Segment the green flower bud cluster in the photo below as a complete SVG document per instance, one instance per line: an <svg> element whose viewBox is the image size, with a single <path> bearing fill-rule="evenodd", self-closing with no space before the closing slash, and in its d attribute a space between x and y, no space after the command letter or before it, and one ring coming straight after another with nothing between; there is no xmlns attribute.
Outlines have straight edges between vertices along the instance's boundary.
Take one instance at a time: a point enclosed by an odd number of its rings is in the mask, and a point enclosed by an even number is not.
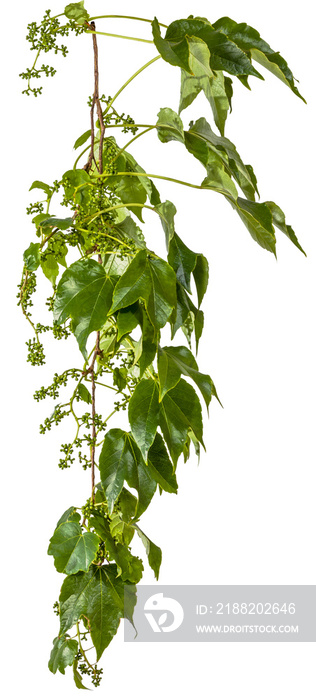
<svg viewBox="0 0 316 700"><path fill-rule="evenodd" d="M37 202L35 203L31 203L26 209L26 211L27 215L31 215L36 214L43 213L44 209L44 206L42 202Z"/></svg>
<svg viewBox="0 0 316 700"><path fill-rule="evenodd" d="M50 431L54 423L57 426L62 420L65 416L69 415L69 411L62 410L60 406L58 404L55 408L53 413L50 418L46 418L44 422L44 423L39 426L39 430L40 434L44 434L48 431Z"/></svg>
<svg viewBox="0 0 316 700"><path fill-rule="evenodd" d="M18 285L19 292L16 297L19 299L18 305L21 304L24 310L33 306L32 296L36 290L36 276L34 272L26 272L26 276L24 276L24 279L21 284Z"/></svg>
<svg viewBox="0 0 316 700"><path fill-rule="evenodd" d="M58 616L60 615L60 610L59 603L60 602L56 601L53 606L54 613Z"/></svg>
<svg viewBox="0 0 316 700"><path fill-rule="evenodd" d="M135 120L129 115L125 115L125 113L119 114L112 106L107 114L103 114L103 117L105 125L108 126L111 124L122 125L122 129L123 133L127 133L130 131L134 134L136 134L139 128L135 126ZM108 106L112 100L112 98L110 95L107 99L104 94L100 98L100 102ZM92 104L92 97L89 97L88 104L91 108ZM98 122L97 127L99 128Z"/></svg>
<svg viewBox="0 0 316 700"><path fill-rule="evenodd" d="M65 454L65 458L60 458L59 461L59 468L63 470L64 469L70 468L73 463L75 462L75 458L73 455L74 451L73 444L71 443L66 443L61 445L60 450L61 452Z"/></svg>
<svg viewBox="0 0 316 700"><path fill-rule="evenodd" d="M70 379L79 380L80 376L80 372L74 369L69 369L61 374L55 373L52 384L47 387L42 386L39 390L35 391L34 395L34 399L38 402L46 398L47 396L55 399L59 397L59 389L63 386L65 387Z"/></svg>
<svg viewBox="0 0 316 700"><path fill-rule="evenodd" d="M96 687L100 686L102 678L101 678L103 673L103 669L98 669L97 664L95 664L91 668L83 659L83 655L79 651L76 656L76 660L82 662L78 665L78 669L81 674L91 677L92 684ZM83 641L84 637L83 635L80 640Z"/></svg>
<svg viewBox="0 0 316 700"><path fill-rule="evenodd" d="M41 366L45 364L45 357L43 345L35 338L26 342L28 350L27 357L27 361L33 366Z"/></svg>
<svg viewBox="0 0 316 700"><path fill-rule="evenodd" d="M68 21L65 25L61 25L58 17L51 17L51 11L47 10L44 15L42 22L38 25L35 21L28 24L28 32L26 39L31 43L31 50L37 51L39 56L41 52L47 53L52 50L55 54L61 53L65 58L69 49L63 44L57 45L57 36L68 36L70 31L74 31L76 35L84 33L84 27L76 24L73 20ZM42 87L32 88L30 84L31 79L39 79L43 73L47 77L55 75L56 71L54 67L43 64L40 69L35 68L36 61L32 68L20 73L20 77L28 81L28 87L22 93L28 95L32 94L36 96L42 93Z"/></svg>

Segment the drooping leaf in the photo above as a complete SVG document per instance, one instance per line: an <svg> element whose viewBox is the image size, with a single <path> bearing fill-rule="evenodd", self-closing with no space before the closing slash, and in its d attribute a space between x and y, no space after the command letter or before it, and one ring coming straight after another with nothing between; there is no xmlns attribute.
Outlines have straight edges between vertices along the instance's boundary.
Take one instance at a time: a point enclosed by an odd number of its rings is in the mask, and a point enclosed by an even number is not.
<svg viewBox="0 0 316 700"><path fill-rule="evenodd" d="M88 618L91 631L91 638L97 652L97 660L99 660L104 650L109 644L117 631L120 619L126 616L131 620L136 600L135 587L131 585L126 593L129 597L125 602L124 610L124 583L121 577L117 577L117 569L115 564L101 566L92 565L87 573L81 572L67 577L62 586L60 597L60 634L63 634L73 627L82 615Z"/></svg>
<svg viewBox="0 0 316 700"><path fill-rule="evenodd" d="M110 314L122 308L126 308L141 298L145 302L148 314L153 325L158 329L164 326L172 312L176 304L176 280L174 272L170 266L162 259L147 257L147 251L141 250L136 255L126 271L119 280L115 288L113 298L113 303Z"/></svg>
<svg viewBox="0 0 316 700"><path fill-rule="evenodd" d="M150 291L146 304L149 317L153 325L158 329L164 327L176 305L176 277L174 271L169 264L160 258L148 258L148 273L151 284Z"/></svg>
<svg viewBox="0 0 316 700"><path fill-rule="evenodd" d="M269 44L263 40L257 30L245 23L238 23L227 17L222 17L213 24L214 28L221 31L243 50L249 53L254 60L271 72L283 82L290 87L293 92L305 102L304 98L300 94L295 84L295 79L284 58L277 52L273 51Z"/></svg>
<svg viewBox="0 0 316 700"><path fill-rule="evenodd" d="M142 208L137 206L129 206L133 204L138 204L142 205L145 204L147 197L146 191L142 183L135 176L124 175L120 179L116 189L118 195L123 203L126 204L127 209L130 209L143 223L142 212Z"/></svg>
<svg viewBox="0 0 316 700"><path fill-rule="evenodd" d="M105 543L106 548L110 559L114 559L117 565L118 572L118 576L121 576L123 581L128 581L132 583L138 583L142 576L143 569L143 565L141 560L133 555L131 553L127 546L115 541L111 533L110 527L107 521L103 516L96 512L90 520L90 526L94 528L95 530Z"/></svg>
<svg viewBox="0 0 316 700"><path fill-rule="evenodd" d="M291 226L286 224L285 216L282 210L274 202L268 201L264 204L270 209L272 216L273 220L273 224L281 230L291 241L306 257L306 254L299 242L294 231Z"/></svg>
<svg viewBox="0 0 316 700"><path fill-rule="evenodd" d="M51 197L52 192L52 188L47 184L41 181L35 180L37 181L34 181L29 189L29 191L30 191L34 189L39 189L43 190L48 197Z"/></svg>
<svg viewBox="0 0 316 700"><path fill-rule="evenodd" d="M149 471L152 477L164 491L171 493L177 493L178 487L177 481L162 436L157 432L153 443L149 450L148 457L148 463Z"/></svg>
<svg viewBox="0 0 316 700"><path fill-rule="evenodd" d="M24 251L23 255L23 259L25 263L26 267L28 271L36 271L40 264L40 243L31 243L28 248Z"/></svg>
<svg viewBox="0 0 316 700"><path fill-rule="evenodd" d="M90 404L92 403L92 398L90 393L88 389L84 384L80 383L78 387L78 388L77 392L80 397L85 403Z"/></svg>
<svg viewBox="0 0 316 700"><path fill-rule="evenodd" d="M213 77L213 72L210 67L210 52L207 46L203 40L196 37L192 37L188 36L187 39L189 50L189 64L191 71L193 75L198 77L206 75L209 77Z"/></svg>
<svg viewBox="0 0 316 700"><path fill-rule="evenodd" d="M204 315L202 311L196 308L186 291L180 283L177 283L177 303L176 312L171 319L172 339L173 339L177 331L181 328L185 333L188 340L190 341L190 335L195 331L196 349L196 354L198 350L199 341L202 334L204 323ZM191 326L191 334L188 332Z"/></svg>
<svg viewBox="0 0 316 700"><path fill-rule="evenodd" d="M142 318L141 325L142 329L141 344L141 353L139 359L140 379L146 370L152 363L156 355L157 351L158 341L155 329L149 319L144 308L142 311Z"/></svg>
<svg viewBox="0 0 316 700"><path fill-rule="evenodd" d="M54 287L59 273L59 266L54 255L45 253L45 256L41 258L41 267L44 274Z"/></svg>
<svg viewBox="0 0 316 700"><path fill-rule="evenodd" d="M196 393L192 387L181 378L177 385L165 395L160 405L160 425L174 465L175 466L186 442L188 431L191 428L198 441L203 445L202 430L203 432L201 406Z"/></svg>
<svg viewBox="0 0 316 700"><path fill-rule="evenodd" d="M262 78L260 74L253 66L246 53L239 48L234 42L230 41L226 35L214 29L207 21L199 18L190 18L187 20L177 20L169 25L164 40L161 36L159 25L156 19L153 23L153 34L156 47L161 55L166 61L183 69L190 73L192 70L190 63L190 54L188 38L193 37L202 40L206 45L210 53L210 68L213 70L224 70L233 75L251 75Z"/></svg>
<svg viewBox="0 0 316 700"><path fill-rule="evenodd" d="M79 661L76 657L73 664L73 676L75 684L78 689L82 689L87 690L89 689L82 683L82 676L78 670L78 665Z"/></svg>
<svg viewBox="0 0 316 700"><path fill-rule="evenodd" d="M73 20L81 25L85 24L89 18L89 13L85 10L83 1L75 3L71 3L67 5L64 11L65 16L69 19Z"/></svg>
<svg viewBox="0 0 316 700"><path fill-rule="evenodd" d="M74 149L76 150L77 149L81 146L85 144L87 140L91 137L91 129L89 129L89 130L83 133L76 141L74 145Z"/></svg>
<svg viewBox="0 0 316 700"><path fill-rule="evenodd" d="M78 642L66 636L59 637L56 637L53 641L53 647L48 664L49 669L54 675L58 671L64 675L65 673L65 668L73 664L75 657L78 652Z"/></svg>
<svg viewBox="0 0 316 700"><path fill-rule="evenodd" d="M268 206L263 203L252 202L238 197L237 202L229 200L234 209L236 210L252 237L260 246L276 255L276 239L272 221L272 215Z"/></svg>
<svg viewBox="0 0 316 700"><path fill-rule="evenodd" d="M213 395L217 397L216 389L210 376L200 373L195 359L189 349L183 346L175 347L172 346L160 348L158 362L158 370L160 386L160 401L171 388L175 387L178 383L182 374L191 378L199 388L207 406L208 407Z"/></svg>
<svg viewBox="0 0 316 700"><path fill-rule="evenodd" d="M158 581L159 574L162 558L162 552L160 548L151 541L137 525L133 525L142 542L145 548L148 559L148 563L154 572L156 578Z"/></svg>
<svg viewBox="0 0 316 700"><path fill-rule="evenodd" d="M113 303L109 314L112 314L119 309L126 308L137 302L140 298L147 299L150 292L150 280L148 275L147 262L147 254L146 250L140 250L133 259L127 270L122 276L116 285L113 295Z"/></svg>
<svg viewBox="0 0 316 700"><path fill-rule="evenodd" d="M83 532L81 526L76 522L67 521L62 523L58 526L50 540L50 544L48 550L48 554L54 556L55 567L59 573L74 574L80 571L87 571L90 565L95 559L99 544L99 538L94 534L90 532Z"/></svg>
<svg viewBox="0 0 316 700"><path fill-rule="evenodd" d="M156 381L151 379L142 379L136 387L130 400L128 409L128 413L132 434L141 452L146 463L147 461L148 451L154 440L158 426L159 416L159 398L158 389Z"/></svg>
<svg viewBox="0 0 316 700"><path fill-rule="evenodd" d="M198 303L200 307L202 302L208 286L209 278L209 265L207 260L204 255L201 254L197 256L196 264L193 270L193 274L197 291L198 299Z"/></svg>
<svg viewBox="0 0 316 700"><path fill-rule="evenodd" d="M148 506L156 490L157 484L151 477L142 457L140 450L130 434L119 429L112 429L106 435L103 444L100 456L99 465L102 485L110 513L112 513L115 501L122 492L124 481L125 480L131 488L135 488L138 492L138 499L137 512L139 516Z"/></svg>
<svg viewBox="0 0 316 700"><path fill-rule="evenodd" d="M141 230L130 216L129 216L119 223L116 223L115 230L124 235L124 237L136 244L137 248L141 249L146 248L146 244Z"/></svg>
<svg viewBox="0 0 316 700"><path fill-rule="evenodd" d="M41 226L43 227L47 227L58 228L61 230L66 230L73 226L74 222L72 218L68 217L63 219L55 217L51 216L53 217L48 217L41 221Z"/></svg>
<svg viewBox="0 0 316 700"><path fill-rule="evenodd" d="M55 529L59 528L58 527L61 523L70 522L75 522L79 523L80 521L80 516L79 514L74 507L69 507L63 514L58 521Z"/></svg>
<svg viewBox="0 0 316 700"><path fill-rule="evenodd" d="M177 279L190 294L191 292L191 274L196 266L197 262L197 254L190 250L183 242L179 236L175 233L169 244L168 262L175 271L176 273Z"/></svg>
<svg viewBox="0 0 316 700"><path fill-rule="evenodd" d="M165 235L166 241L166 245L168 251L169 248L169 244L175 232L174 223L174 218L177 211L175 206L171 201L167 200L154 208L158 212Z"/></svg>
<svg viewBox="0 0 316 700"><path fill-rule="evenodd" d="M176 112L169 108L163 108L158 112L157 132L159 140L163 143L171 141L179 141L184 144L184 132L182 120Z"/></svg>
<svg viewBox="0 0 316 700"><path fill-rule="evenodd" d="M117 325L118 331L117 338L119 341L121 337L133 331L137 326L140 322L141 316L140 310L138 302L136 302L130 306L126 308L121 309L118 313L117 318Z"/></svg>
<svg viewBox="0 0 316 700"><path fill-rule="evenodd" d="M103 267L95 261L90 259L85 259L74 263L64 272L58 285L54 306L54 318L59 324L64 322L67 318L71 317L73 324L73 330L83 355L87 360L86 342L91 332L99 330L105 322L112 302L113 282L106 274Z"/></svg>
<svg viewBox="0 0 316 700"><path fill-rule="evenodd" d="M208 162L212 163L210 156L212 153L220 158L224 166L231 176L234 177L248 199L255 200L255 190L253 181L253 177L250 173L247 166L243 162L234 145L230 140L225 137L215 134L206 120L202 117L194 124L186 134L186 145L189 151L203 163L208 171ZM206 150L203 149L203 143L206 147Z"/></svg>

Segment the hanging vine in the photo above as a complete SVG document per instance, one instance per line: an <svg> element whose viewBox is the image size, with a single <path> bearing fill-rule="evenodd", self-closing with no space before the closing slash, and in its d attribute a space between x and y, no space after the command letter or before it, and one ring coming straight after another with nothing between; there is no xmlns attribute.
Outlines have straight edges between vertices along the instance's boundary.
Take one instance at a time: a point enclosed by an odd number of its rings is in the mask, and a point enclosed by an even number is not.
<svg viewBox="0 0 316 700"><path fill-rule="evenodd" d="M203 330L204 315L201 306L208 284L208 262L203 254L191 251L175 230L176 209L171 201L161 202L156 183L163 179L191 188L219 192L236 211L254 240L264 249L276 254L276 226L304 254L293 230L286 222L283 212L272 200L259 204L256 178L252 166L244 164L233 143L224 136L226 119L233 102L232 75L249 88L248 77L263 79L255 64L269 70L302 99L286 61L270 47L254 28L225 17L212 24L207 19L194 16L165 25L145 18L124 17L151 24L153 39L97 31L95 22L123 17L115 14L90 18L82 2L69 4L63 13L53 17L48 9L41 23L30 23L27 38L36 54L33 66L20 75L27 83L24 94L38 96L43 91L37 80L55 75L55 67L39 63L42 55L52 51L67 56L67 47L57 42L72 32L77 36L85 34L93 46L93 94L89 101L91 128L75 141L75 150L83 147L72 168L50 184L35 180L29 190L41 191L41 199L27 207L35 228L35 238L25 252L18 302L34 333L28 344L28 361L33 365L44 365L45 359L42 335L50 331L61 342L75 335L84 364L55 374L50 385L34 392L36 402L49 397L56 402L67 387L69 400L56 403L52 414L39 426L42 435L68 417L73 417L74 433L68 443L61 445L60 469L67 469L77 462L90 473L90 488L83 506L70 508L59 518L47 552L53 557L57 571L66 575L54 608L60 623L49 661L49 670L64 673L67 666L72 665L76 687L83 688L83 675L89 676L94 687L99 685L103 671L97 665L124 616L132 622L136 596L136 586L143 574L143 563L130 549L136 532L145 548L149 564L158 580L162 552L139 527L139 520L157 491L177 494L176 469L180 456L187 462L192 446L197 456L204 445L200 396L208 408L212 398L218 398L211 376L200 372L191 347L194 335L196 352ZM128 84L160 58L181 69L180 112L162 108L155 124L136 123L130 115L117 113L115 101ZM126 81L113 98L99 93L98 34L151 44L159 52ZM202 184L182 181L143 169L128 150L132 143L153 131L163 144L176 140L207 169ZM148 248L142 229L144 208L159 217L166 241L167 261ZM53 319L49 326L34 321L31 315L38 271L52 283L52 293L46 302ZM208 100L218 133L202 117L185 129L180 115L202 91ZM172 340L181 328L187 345L164 345L162 338L165 326L170 325ZM98 411L100 391L114 398L109 416L103 417ZM128 413L130 431L110 426L110 421L120 410ZM60 204L68 210L64 219L50 214L52 203ZM112 132L130 135L127 143L119 144ZM68 252L77 255L75 262L67 263ZM91 647L97 658L91 660Z"/></svg>

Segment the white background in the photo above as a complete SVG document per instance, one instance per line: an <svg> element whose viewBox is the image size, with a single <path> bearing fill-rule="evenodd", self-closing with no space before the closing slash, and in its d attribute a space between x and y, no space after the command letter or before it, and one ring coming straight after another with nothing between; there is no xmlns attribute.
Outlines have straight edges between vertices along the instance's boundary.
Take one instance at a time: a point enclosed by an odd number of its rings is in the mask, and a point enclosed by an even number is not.
<svg viewBox="0 0 316 700"><path fill-rule="evenodd" d="M148 512L142 518L142 528L163 550L161 584L315 584L315 330L315 240L313 175L315 114L313 55L314 16L309 0L291 5L283 0L258 3L248 0L157 2L95 2L86 6L91 14L119 13L146 16L156 15L164 23L192 13L206 16L212 21L224 15L254 25L274 48L281 52L300 81L300 90L307 100L307 107L271 74L265 73L266 83L250 77L251 93L235 82L233 109L225 133L236 145L243 159L255 167L262 201L272 199L282 207L309 256L306 260L280 232L278 236L278 261L257 246L227 202L217 194L183 189L174 184L158 184L163 199L171 198L178 208L177 231L189 246L208 257L212 278L205 302L206 326L199 356L200 369L211 374L225 408L212 402L205 432L207 450L198 467L194 458L178 467L179 496L156 496ZM86 99L92 91L92 52L88 37L79 38L67 59L46 58L60 69L54 79L45 80L42 98L23 97L18 73L32 63L24 37L28 21L40 18L48 3L19 1L6 10L2 48L2 264L1 268L2 300L1 390L3 411L2 464L2 583L3 683L10 682L5 696L14 698L29 692L35 697L79 697L70 674L51 676L46 665L58 621L51 611L62 581L45 551L57 519L68 506L82 504L89 494L89 475L75 467L63 473L57 467L59 444L69 439L69 429L56 429L46 437L38 435L38 423L51 412L51 404L36 404L31 397L35 389L49 382L55 370L67 369L74 351L81 361L76 345L50 343L46 368L33 368L25 363L29 329L14 301L23 251L34 238L30 218L25 216L25 206L36 198L27 190L35 178L51 182L74 164L73 142L90 125ZM103 656L104 678L98 697L171 698L177 693L226 700L239 697L245 700L315 698L314 644L240 644L124 645L122 629ZM178 108L179 71L160 60L128 88L118 101L117 108L131 113L137 122L154 123L160 107ZM101 91L111 95L139 67L156 54L153 46L99 37ZM133 154L148 171L200 182L204 175L203 168L176 143L161 145L153 134L136 143ZM150 38L150 25L104 20L98 29ZM149 243L163 254L163 232L148 211L146 231ZM202 96L183 116L184 121L204 115L211 120L209 105ZM146 568L144 582L153 583L152 571ZM53 14L61 12L64 6L52 1ZM40 289L50 292L48 283Z"/></svg>

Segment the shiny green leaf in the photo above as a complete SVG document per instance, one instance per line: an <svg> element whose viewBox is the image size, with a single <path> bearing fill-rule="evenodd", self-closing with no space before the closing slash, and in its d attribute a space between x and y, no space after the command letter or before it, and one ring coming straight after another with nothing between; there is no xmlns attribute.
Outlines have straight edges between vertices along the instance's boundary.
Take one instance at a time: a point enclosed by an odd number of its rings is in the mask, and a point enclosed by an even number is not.
<svg viewBox="0 0 316 700"><path fill-rule="evenodd" d="M171 389L177 385L182 374L191 378L199 388L208 408L212 396L217 396L214 384L210 376L200 373L195 359L189 349L183 346L176 347L172 346L160 348L158 360L158 370L160 386L160 400L162 400L166 393Z"/></svg>
<svg viewBox="0 0 316 700"><path fill-rule="evenodd" d="M73 664L76 655L78 651L78 642L66 636L56 637L53 641L53 647L48 664L49 669L54 675L58 671L64 675L65 673L65 668Z"/></svg>
<svg viewBox="0 0 316 700"><path fill-rule="evenodd" d="M163 143L171 141L179 141L184 144L184 135L183 124L181 119L178 114L169 108L163 108L158 112L157 132L159 140Z"/></svg>
<svg viewBox="0 0 316 700"><path fill-rule="evenodd" d="M23 255L23 259L27 270L32 272L37 270L40 264L40 243L31 243L28 248L24 251Z"/></svg>
<svg viewBox="0 0 316 700"><path fill-rule="evenodd" d="M89 13L85 10L83 1L75 3L71 3L67 5L64 11L65 16L69 19L74 21L81 25L85 24L89 18Z"/></svg>
<svg viewBox="0 0 316 700"><path fill-rule="evenodd" d="M90 393L86 386L84 384L80 383L78 387L77 392L80 397L85 403L90 404L92 403L92 398Z"/></svg>
<svg viewBox="0 0 316 700"><path fill-rule="evenodd" d="M60 324L65 322L67 318L72 317L73 329L83 356L87 359L86 343L91 332L99 330L105 322L112 302L113 282L106 274L102 266L93 260L85 259L74 263L64 272L58 285L54 306L54 319Z"/></svg>
<svg viewBox="0 0 316 700"><path fill-rule="evenodd" d="M141 344L141 354L139 360L140 377L142 377L147 368L151 365L156 355L157 351L157 340L156 333L155 329L149 319L145 310L143 308L141 325L142 329Z"/></svg>
<svg viewBox="0 0 316 700"><path fill-rule="evenodd" d="M50 544L48 550L48 554L53 556L56 569L59 573L74 574L80 571L87 571L90 565L95 559L99 544L99 539L95 534L88 532L83 532L79 523L66 521L62 523L58 526L50 540Z"/></svg>
<svg viewBox="0 0 316 700"><path fill-rule="evenodd" d="M175 233L169 244L168 262L175 271L176 273L177 279L190 294L191 292L191 287L190 283L191 279L191 274L195 268L197 263L197 254L190 250L183 242L179 236Z"/></svg>
<svg viewBox="0 0 316 700"><path fill-rule="evenodd" d="M200 307L202 302L208 286L209 278L209 265L207 260L204 255L201 254L197 256L196 264L193 270L193 274L197 291L198 299L198 303Z"/></svg>
<svg viewBox="0 0 316 700"><path fill-rule="evenodd" d="M82 677L78 670L78 665L79 661L76 657L73 664L73 676L76 687L79 689L89 690L82 682Z"/></svg>
<svg viewBox="0 0 316 700"><path fill-rule="evenodd" d="M39 189L44 191L46 195L50 198L52 193L52 188L47 184L41 181L35 180L37 181L34 181L29 189L29 191L30 191L34 189Z"/></svg>
<svg viewBox="0 0 316 700"><path fill-rule="evenodd" d="M166 241L166 246L168 251L170 241L174 235L175 231L174 224L174 218L177 212L175 205L171 201L167 200L154 208L158 212L165 235Z"/></svg>
<svg viewBox="0 0 316 700"><path fill-rule="evenodd" d="M154 440L158 426L159 416L159 397L157 383L152 379L142 379L136 387L130 400L128 409L128 413L132 434L141 452L144 459L147 463L148 451Z"/></svg>
<svg viewBox="0 0 316 700"><path fill-rule="evenodd" d="M179 457L183 450L190 427L198 440L203 445L202 430L203 432L201 405L194 389L186 382L181 378L177 385L166 394L161 402L160 417L159 422L173 462L175 467Z"/></svg>
<svg viewBox="0 0 316 700"><path fill-rule="evenodd" d="M162 437L159 433L157 433L154 441L149 450L148 457L148 465L149 471L152 477L164 491L171 493L177 493L178 487L177 480Z"/></svg>
<svg viewBox="0 0 316 700"><path fill-rule="evenodd" d="M125 609L124 608L124 583L121 577L117 577L117 569L115 564L101 566L92 565L87 573L81 572L67 577L62 585L60 597L60 634L64 634L84 615L89 621L92 641L97 651L97 660L99 660L104 650L109 644L117 631L120 619L126 616L131 620L136 600L135 586L129 586L126 592Z"/></svg>
<svg viewBox="0 0 316 700"><path fill-rule="evenodd" d="M306 254L299 242L294 231L291 226L286 224L285 216L282 210L274 202L268 201L265 204L271 212L273 220L273 224L281 230L291 241L306 257Z"/></svg>
<svg viewBox="0 0 316 700"><path fill-rule="evenodd" d="M54 287L59 273L59 266L54 255L50 254L45 254L45 257L42 257L41 262L41 267L44 274Z"/></svg>
<svg viewBox="0 0 316 700"><path fill-rule="evenodd" d="M237 202L229 200L234 209L236 210L252 237L261 247L276 255L276 239L273 226L271 212L268 206L263 203L251 202L238 197Z"/></svg>
<svg viewBox="0 0 316 700"><path fill-rule="evenodd" d="M154 572L156 578L158 581L159 574L162 558L162 552L160 548L151 541L137 525L133 525L142 542L145 548L148 559L148 563Z"/></svg>
<svg viewBox="0 0 316 700"><path fill-rule="evenodd" d="M271 72L283 82L290 87L293 92L305 102L295 85L295 80L293 74L284 58L278 52L274 52L267 42L264 41L257 30L245 23L238 23L227 17L222 17L213 24L214 28L221 31L243 50L249 53L254 60Z"/></svg>
<svg viewBox="0 0 316 700"><path fill-rule="evenodd" d="M85 144L87 140L91 137L91 129L89 129L89 130L83 133L76 141L74 145L74 149L78 149L81 146Z"/></svg>
<svg viewBox="0 0 316 700"><path fill-rule="evenodd" d="M64 219L58 218L52 216L52 217L45 218L45 219L41 221L41 226L43 227L47 227L58 228L61 230L66 230L73 226L75 224L74 223L73 219L69 217Z"/></svg>
<svg viewBox="0 0 316 700"><path fill-rule="evenodd" d="M133 259L127 270L122 276L116 285L113 295L113 303L109 314L111 314L120 309L128 307L137 302L140 298L147 299L149 295L151 286L150 279L148 274L147 259L147 254L146 250L140 250Z"/></svg>

